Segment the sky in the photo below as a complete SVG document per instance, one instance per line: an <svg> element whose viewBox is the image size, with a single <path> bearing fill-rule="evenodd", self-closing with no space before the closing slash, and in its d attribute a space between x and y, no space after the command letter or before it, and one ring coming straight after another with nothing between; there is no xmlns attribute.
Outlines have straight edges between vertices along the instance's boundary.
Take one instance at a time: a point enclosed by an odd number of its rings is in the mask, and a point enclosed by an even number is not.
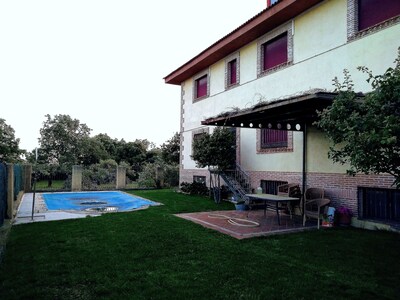
<svg viewBox="0 0 400 300"><path fill-rule="evenodd" d="M143 138L160 146L180 130L180 86L165 84L163 78L224 36L266 8L266 0L205 0L201 1L183 0L149 0L143 1L111 0L0 0L0 117L15 130L15 136L20 139L20 148L30 151L39 146L40 130L47 114L53 117L59 114L66 114L92 128L91 137L102 132L114 138L130 141Z"/></svg>

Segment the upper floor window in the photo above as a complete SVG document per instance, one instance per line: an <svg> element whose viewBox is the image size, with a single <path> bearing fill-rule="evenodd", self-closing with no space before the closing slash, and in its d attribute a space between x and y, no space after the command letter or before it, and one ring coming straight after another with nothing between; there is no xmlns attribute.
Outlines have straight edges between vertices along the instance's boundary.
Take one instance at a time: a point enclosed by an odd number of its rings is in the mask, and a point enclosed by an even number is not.
<svg viewBox="0 0 400 300"><path fill-rule="evenodd" d="M358 29L363 30L396 16L400 14L400 0L379 0L381 1L373 0L358 0Z"/></svg>
<svg viewBox="0 0 400 300"><path fill-rule="evenodd" d="M258 40L257 45L257 72L258 76L264 76L288 66L293 62L293 21L290 21L271 31Z"/></svg>
<svg viewBox="0 0 400 300"><path fill-rule="evenodd" d="M225 59L225 89L228 89L239 84L239 52L238 52L231 55Z"/></svg>
<svg viewBox="0 0 400 300"><path fill-rule="evenodd" d="M272 148L283 148L288 146L288 132L285 130L265 129L261 129L260 133L261 135L260 139L260 143L261 149Z"/></svg>
<svg viewBox="0 0 400 300"><path fill-rule="evenodd" d="M347 11L348 39L350 40L382 29L386 27L400 22L400 1L396 0L347 0Z"/></svg>
<svg viewBox="0 0 400 300"><path fill-rule="evenodd" d="M228 85L233 85L237 83L237 61L235 58L228 63Z"/></svg>
<svg viewBox="0 0 400 300"><path fill-rule="evenodd" d="M263 71L270 69L279 65L288 62L288 53L287 49L288 47L287 31L262 45L263 55Z"/></svg>
<svg viewBox="0 0 400 300"><path fill-rule="evenodd" d="M195 99L207 96L207 86L208 84L207 75L205 75L201 77L197 79L196 79L195 83L196 87L196 94Z"/></svg>

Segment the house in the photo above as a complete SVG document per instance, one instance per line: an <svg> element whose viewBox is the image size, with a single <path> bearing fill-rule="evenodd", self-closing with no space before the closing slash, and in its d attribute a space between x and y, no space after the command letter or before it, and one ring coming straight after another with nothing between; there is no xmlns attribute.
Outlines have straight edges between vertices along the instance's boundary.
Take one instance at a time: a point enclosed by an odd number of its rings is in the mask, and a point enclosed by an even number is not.
<svg viewBox="0 0 400 300"><path fill-rule="evenodd" d="M216 126L228 126L236 129L237 143L237 164L248 174L252 188L262 187L268 193L280 182L299 183L302 188L322 187L334 207L345 205L351 208L357 218L389 222L400 222L400 194L392 188L393 177L385 174L373 175L358 174L354 177L346 174L346 166L335 164L327 157L329 142L313 123L317 116L316 111L328 106L334 99L332 80L336 77L342 78L344 68L349 70L355 85L354 90L365 93L371 90L365 75L355 69L359 66L367 66L376 74L382 74L395 60L400 42L400 0L282 0L267 2L267 8L207 48L164 78L167 84L181 85L181 143L180 182L209 181L209 170L196 168L196 164L191 158L191 147L193 139L205 132L211 133Z"/></svg>

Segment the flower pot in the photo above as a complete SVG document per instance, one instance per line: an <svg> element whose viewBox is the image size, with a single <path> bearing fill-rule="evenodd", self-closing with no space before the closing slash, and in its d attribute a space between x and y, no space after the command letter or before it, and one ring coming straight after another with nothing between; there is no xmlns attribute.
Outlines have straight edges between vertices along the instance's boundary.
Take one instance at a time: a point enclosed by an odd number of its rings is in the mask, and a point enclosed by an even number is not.
<svg viewBox="0 0 400 300"><path fill-rule="evenodd" d="M236 210L242 211L246 210L246 205L243 203L239 204L235 204L235 206Z"/></svg>

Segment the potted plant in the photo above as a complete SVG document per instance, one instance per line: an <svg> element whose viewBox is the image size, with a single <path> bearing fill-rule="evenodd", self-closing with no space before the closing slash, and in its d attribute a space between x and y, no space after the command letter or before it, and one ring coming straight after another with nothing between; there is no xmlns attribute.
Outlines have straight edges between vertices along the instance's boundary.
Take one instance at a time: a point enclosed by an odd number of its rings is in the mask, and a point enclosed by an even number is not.
<svg viewBox="0 0 400 300"><path fill-rule="evenodd" d="M343 206L341 206L336 210L337 216L337 220L339 225L342 226L349 226L351 223L351 219L353 215L352 211L347 207Z"/></svg>

